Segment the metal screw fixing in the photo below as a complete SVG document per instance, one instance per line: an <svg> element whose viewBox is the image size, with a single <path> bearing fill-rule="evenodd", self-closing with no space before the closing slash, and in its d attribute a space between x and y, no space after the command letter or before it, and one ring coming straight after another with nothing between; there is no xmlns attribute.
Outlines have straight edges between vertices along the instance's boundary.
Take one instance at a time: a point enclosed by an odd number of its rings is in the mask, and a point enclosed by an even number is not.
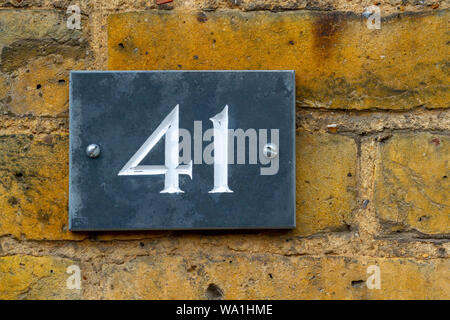
<svg viewBox="0 0 450 320"><path fill-rule="evenodd" d="M86 153L88 157L93 158L93 159L98 157L100 154L100 149L99 145L95 144L91 144L86 147Z"/></svg>
<svg viewBox="0 0 450 320"><path fill-rule="evenodd" d="M278 148L275 144L269 143L265 145L263 149L263 154L266 158L271 159L275 158L278 154Z"/></svg>

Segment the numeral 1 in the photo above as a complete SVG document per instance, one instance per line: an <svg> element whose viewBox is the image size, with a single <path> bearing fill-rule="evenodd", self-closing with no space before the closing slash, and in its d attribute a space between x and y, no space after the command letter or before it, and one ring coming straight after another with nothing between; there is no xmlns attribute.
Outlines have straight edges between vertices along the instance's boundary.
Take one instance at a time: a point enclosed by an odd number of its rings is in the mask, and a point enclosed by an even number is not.
<svg viewBox="0 0 450 320"><path fill-rule="evenodd" d="M208 193L229 193L234 192L228 188L228 106L227 104L221 112L210 119L213 123L214 135L214 188Z"/></svg>

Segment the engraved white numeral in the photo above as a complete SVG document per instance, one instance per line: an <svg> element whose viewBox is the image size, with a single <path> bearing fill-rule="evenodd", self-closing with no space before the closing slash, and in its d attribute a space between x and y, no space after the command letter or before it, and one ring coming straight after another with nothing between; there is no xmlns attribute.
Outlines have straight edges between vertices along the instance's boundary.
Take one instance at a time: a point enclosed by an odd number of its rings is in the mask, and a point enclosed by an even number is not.
<svg viewBox="0 0 450 320"><path fill-rule="evenodd" d="M232 193L233 191L229 189L228 184L228 106L227 104L221 112L210 119L213 123L214 135L214 188L208 193Z"/></svg>
<svg viewBox="0 0 450 320"><path fill-rule="evenodd" d="M179 105L177 105L161 123L139 149L130 159L120 171L117 175L165 175L165 180L164 189L159 193L184 193L179 187L179 174L189 175L192 180L192 161L186 165L179 165ZM165 165L139 165L139 164L165 134Z"/></svg>

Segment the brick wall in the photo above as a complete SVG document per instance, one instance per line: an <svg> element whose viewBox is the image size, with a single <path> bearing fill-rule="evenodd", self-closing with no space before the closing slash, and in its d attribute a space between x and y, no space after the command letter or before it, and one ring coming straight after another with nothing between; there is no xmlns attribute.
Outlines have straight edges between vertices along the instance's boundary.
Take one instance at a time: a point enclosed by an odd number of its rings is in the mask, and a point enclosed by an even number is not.
<svg viewBox="0 0 450 320"><path fill-rule="evenodd" d="M450 249L449 147L450 143L449 80L449 1L381 0L376 2L361 0L177 0L160 6L152 1L108 0L94 1L0 0L0 299L176 298L181 299L236 298L271 299L450 299L450 281L448 253ZM68 230L68 76L70 70L109 70L292 69L296 71L297 103L297 229L290 231L214 232L147 232L73 233ZM368 29L363 11L375 2L381 10L381 29ZM81 30L68 29L66 9L72 3L81 7ZM67 288L67 267L78 265L81 271L81 290ZM368 266L380 267L381 289L370 289L366 284Z"/></svg>

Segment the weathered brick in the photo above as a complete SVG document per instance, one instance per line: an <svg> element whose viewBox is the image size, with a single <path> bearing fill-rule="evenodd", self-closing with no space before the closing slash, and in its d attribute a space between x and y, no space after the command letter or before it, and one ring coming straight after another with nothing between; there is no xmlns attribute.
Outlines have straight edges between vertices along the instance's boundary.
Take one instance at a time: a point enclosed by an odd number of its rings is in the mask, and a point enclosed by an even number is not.
<svg viewBox="0 0 450 320"><path fill-rule="evenodd" d="M348 230L350 223L351 213L356 203L356 179L357 147L354 139L349 137L329 134L305 133L300 133L297 138L296 145L297 158L296 163L296 226L295 234L308 235L319 232Z"/></svg>
<svg viewBox="0 0 450 320"><path fill-rule="evenodd" d="M140 257L123 264L104 264L100 273L101 283L98 295L108 299L204 299L214 297L226 299L448 299L450 295L449 260L441 259L418 261L407 259L371 258L359 257L355 258L341 257L289 257L258 254L211 255L200 253L194 256L178 255ZM381 289L369 289L365 283L369 276L367 268L373 264L380 268Z"/></svg>
<svg viewBox="0 0 450 320"><path fill-rule="evenodd" d="M58 53L65 57L80 58L84 57L84 51L85 47L82 40L83 34L81 30L67 28L66 22L68 17L65 13L59 11L41 10L0 10L0 24L2 32L0 34L0 67L1 71L10 71L14 70L19 66L25 65L28 59L51 54Z"/></svg>
<svg viewBox="0 0 450 320"><path fill-rule="evenodd" d="M41 137L36 137L32 135L0 136L0 235L12 235L18 238L33 239L81 239L85 235L72 233L67 230L68 218L67 212L68 192L68 137L57 135L45 135Z"/></svg>
<svg viewBox="0 0 450 320"><path fill-rule="evenodd" d="M6 95L8 91L9 84L7 79L5 75L0 72L0 105L1 107L1 103L6 103Z"/></svg>
<svg viewBox="0 0 450 320"><path fill-rule="evenodd" d="M266 12L243 12L224 10L215 12L189 13L182 11L165 12L161 11L131 12L110 15L108 21L109 69L143 70L164 69L292 69L296 71L297 99L300 106L351 109L406 109L424 105L428 108L445 108L449 106L448 73L448 35L446 31L449 11L445 10L429 13L401 14L384 18L380 30L367 29L366 18L351 13L298 11L278 13Z"/></svg>
<svg viewBox="0 0 450 320"><path fill-rule="evenodd" d="M0 82L0 101L3 105L2 110L19 115L29 114L36 115L58 115L68 110L68 75L70 70L84 68L84 58L86 51L86 46L83 40L81 31L68 29L66 25L67 16L62 12L42 10L38 11L8 10L0 10L0 71L4 80Z"/></svg>
<svg viewBox="0 0 450 320"><path fill-rule="evenodd" d="M11 89L9 93L9 110L15 114L52 115L59 115L68 112L69 96L68 86L69 80L69 70L81 68L83 64L72 59L63 59L58 55L49 55L49 56L37 58L29 61L27 65L16 72L16 76L12 81Z"/></svg>
<svg viewBox="0 0 450 320"><path fill-rule="evenodd" d="M0 299L9 299L7 300L18 299L46 300L55 299L79 299L81 296L81 290L67 288L67 280L70 275L66 273L67 267L75 263L68 259L47 256L39 257L23 255L16 255L14 256L8 256L0 257Z"/></svg>
<svg viewBox="0 0 450 320"><path fill-rule="evenodd" d="M449 194L450 186L448 177L450 173L449 166L450 140L448 135L425 133L398 133L386 141L379 144L378 153L378 163L376 171L375 192L375 208L384 228L384 232L388 233L404 231L417 231L422 233L434 235L441 234L450 234L450 201Z"/></svg>

